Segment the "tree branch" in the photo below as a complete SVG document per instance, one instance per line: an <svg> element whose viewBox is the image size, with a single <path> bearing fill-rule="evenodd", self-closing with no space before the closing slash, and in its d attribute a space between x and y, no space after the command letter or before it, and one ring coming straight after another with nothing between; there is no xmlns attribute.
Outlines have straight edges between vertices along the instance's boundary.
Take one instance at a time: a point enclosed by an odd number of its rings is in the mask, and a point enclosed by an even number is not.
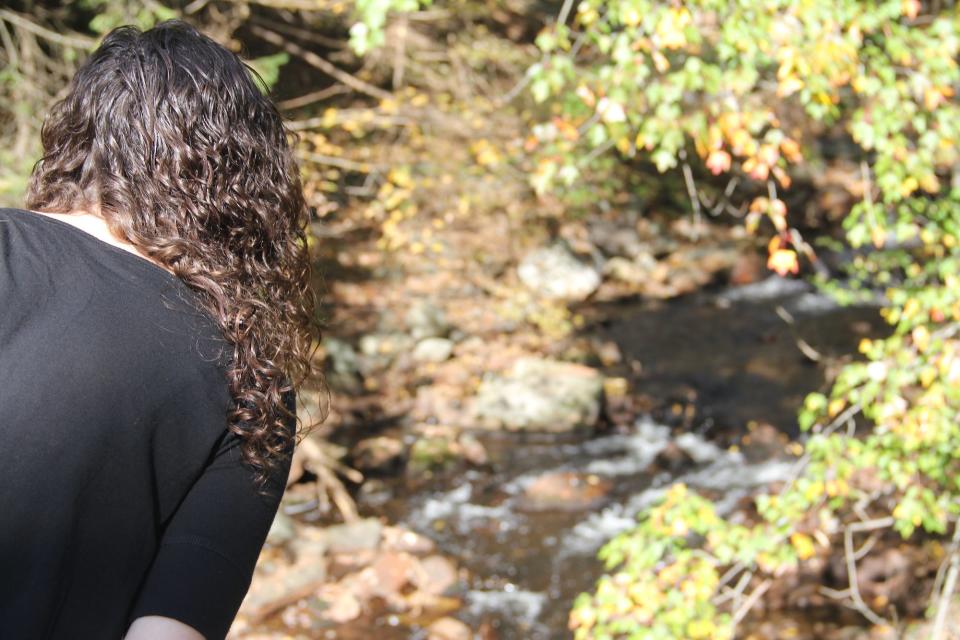
<svg viewBox="0 0 960 640"><path fill-rule="evenodd" d="M66 35L60 34L45 28L18 14L6 9L0 9L0 18L47 40L64 46L84 50L92 50L96 44L96 40L79 34L73 35Z"/></svg>
<svg viewBox="0 0 960 640"><path fill-rule="evenodd" d="M338 68L314 52L305 49L294 43L287 40L277 32L255 25L250 25L251 32L287 52L300 58L308 64L333 77L342 83L359 92L381 100L389 99L391 94L360 79Z"/></svg>

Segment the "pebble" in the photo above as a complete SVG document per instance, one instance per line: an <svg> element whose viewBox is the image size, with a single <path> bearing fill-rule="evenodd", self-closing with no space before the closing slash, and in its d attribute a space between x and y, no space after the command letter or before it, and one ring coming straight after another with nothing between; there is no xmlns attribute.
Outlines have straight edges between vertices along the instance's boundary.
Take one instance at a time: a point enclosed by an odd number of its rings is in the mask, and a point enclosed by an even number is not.
<svg viewBox="0 0 960 640"><path fill-rule="evenodd" d="M471 629L465 623L450 617L443 617L433 622L427 629L428 634L427 640L470 640L473 636Z"/></svg>
<svg viewBox="0 0 960 640"><path fill-rule="evenodd" d="M452 354L454 346L453 341L447 338L435 337L428 337L418 342L414 349L412 356L415 361L439 363L448 360Z"/></svg>

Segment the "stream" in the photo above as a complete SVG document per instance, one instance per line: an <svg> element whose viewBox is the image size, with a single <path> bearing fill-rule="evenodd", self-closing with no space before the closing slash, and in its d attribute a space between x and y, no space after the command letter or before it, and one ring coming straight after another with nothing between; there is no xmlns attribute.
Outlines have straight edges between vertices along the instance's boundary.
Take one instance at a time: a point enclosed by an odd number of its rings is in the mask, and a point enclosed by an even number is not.
<svg viewBox="0 0 960 640"><path fill-rule="evenodd" d="M603 569L594 555L603 542L634 525L638 513L657 499L672 482L682 481L717 498L721 512L736 508L738 500L763 485L785 478L794 464L783 452L786 436L764 446L731 448L751 420L776 426L774 433L797 437L795 413L805 394L824 385L824 363L853 353L860 337L882 335L885 326L874 307L839 307L801 282L772 278L751 285L703 293L667 302L610 305L589 333L618 344L625 362L639 370L633 391L653 396L667 408L681 400L696 405L695 417L680 429L669 409L638 418L634 424L587 436L478 432L491 460L488 468L474 470L412 490L401 477L386 481L388 490L360 498L361 513L382 516L429 536L469 574L461 594L465 605L456 615L475 630L485 625L497 639L536 640L568 638L567 615L575 595L590 588ZM540 476L569 473L601 488L584 504L545 508L530 504L525 492ZM814 363L796 347L799 338L822 356L820 363ZM388 629L403 624L395 617L383 616L384 639L393 636ZM668 454L680 464L665 464L657 457ZM415 631L396 637L422 637Z"/></svg>

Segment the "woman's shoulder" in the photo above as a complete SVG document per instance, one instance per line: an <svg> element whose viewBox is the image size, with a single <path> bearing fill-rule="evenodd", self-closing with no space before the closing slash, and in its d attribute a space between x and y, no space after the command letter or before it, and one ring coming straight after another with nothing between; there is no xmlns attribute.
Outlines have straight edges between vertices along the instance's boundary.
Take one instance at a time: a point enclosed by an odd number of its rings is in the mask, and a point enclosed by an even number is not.
<svg viewBox="0 0 960 640"><path fill-rule="evenodd" d="M215 322L202 307L195 293L173 274L139 256L97 238L67 222L23 209L0 208L0 306L16 309L17 327L25 327L39 339L49 338L54 330L89 353L93 362L104 358L121 359L114 367L146 368L182 385L202 379L220 387L232 353ZM0 334L6 324L0 319Z"/></svg>

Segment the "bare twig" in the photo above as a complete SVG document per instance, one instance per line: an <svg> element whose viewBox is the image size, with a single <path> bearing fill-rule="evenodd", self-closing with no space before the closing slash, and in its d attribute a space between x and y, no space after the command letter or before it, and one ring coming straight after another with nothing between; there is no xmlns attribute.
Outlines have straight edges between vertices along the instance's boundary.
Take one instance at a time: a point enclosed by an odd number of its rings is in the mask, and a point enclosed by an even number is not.
<svg viewBox="0 0 960 640"><path fill-rule="evenodd" d="M209 2L209 0L195 0L184 8L184 14L191 15L198 12L206 6Z"/></svg>
<svg viewBox="0 0 960 640"><path fill-rule="evenodd" d="M954 524L954 532L951 544L951 548L946 563L949 567L942 588L939 593L935 618L931 632L931 640L944 640L947 615L960 571L960 521Z"/></svg>
<svg viewBox="0 0 960 640"><path fill-rule="evenodd" d="M5 9L0 9L0 18L49 41L54 42L63 46L84 50L92 50L96 43L95 39L78 34L65 35L47 29L16 13Z"/></svg>
<svg viewBox="0 0 960 640"><path fill-rule="evenodd" d="M850 597L850 589L837 590L821 585L817 590L824 595L833 599L840 600L846 599Z"/></svg>
<svg viewBox="0 0 960 640"><path fill-rule="evenodd" d="M734 587L724 589L724 592L713 599L713 604L717 606L729 600L733 599L732 610L738 610L742 602L742 596L745 589L754 575L753 571L744 571L741 575ZM738 566L742 567L738 562Z"/></svg>
<svg viewBox="0 0 960 640"><path fill-rule="evenodd" d="M564 0L564 1L557 19L557 24L561 25L565 24L568 18L570 12L572 8L573 0Z"/></svg>
<svg viewBox="0 0 960 640"><path fill-rule="evenodd" d="M608 150L613 147L615 143L611 140L608 140L593 149L577 163L582 166L586 165L598 156L604 153Z"/></svg>
<svg viewBox="0 0 960 640"><path fill-rule="evenodd" d="M348 93L351 89L341 84L335 84L323 89L311 92L302 96L278 102L277 107L282 110L290 110L295 109L324 100L335 95Z"/></svg>
<svg viewBox="0 0 960 640"><path fill-rule="evenodd" d="M770 587L773 582L769 579L764 579L751 593L733 615L732 623L734 627L739 624L759 599Z"/></svg>
<svg viewBox="0 0 960 640"><path fill-rule="evenodd" d="M322 445L314 439L304 438L298 445L299 455L303 456L309 465L309 470L318 476L317 491L317 499L321 509L328 509L331 495L334 502L346 521L352 521L358 518L356 505L338 476L342 475L352 482L359 483L363 481L363 475L358 471L345 465L338 460L340 453L339 448L326 443Z"/></svg>
<svg viewBox="0 0 960 640"><path fill-rule="evenodd" d="M392 83L394 91L403 87L406 58L406 45L409 26L409 22L405 15L401 15L398 19L398 24L394 50L394 57Z"/></svg>
<svg viewBox="0 0 960 640"><path fill-rule="evenodd" d="M701 210L699 194L694 181L692 170L688 162L685 159L682 165L682 170L686 187L691 204L694 219L693 238L694 242L698 239L701 222ZM685 157L686 153L681 150L681 154Z"/></svg>
<svg viewBox="0 0 960 640"><path fill-rule="evenodd" d="M256 25L251 25L251 31L258 36L289 53L298 57L308 64L320 70L348 86L359 92L381 100L387 99L391 97L390 93L372 85L340 69L314 52L307 50L288 40L276 32Z"/></svg>
<svg viewBox="0 0 960 640"><path fill-rule="evenodd" d="M822 355L801 337L797 331L795 321L792 315L781 305L777 305L775 309L777 314L789 327L798 349L802 352L805 357L814 362L818 362L822 360Z"/></svg>
<svg viewBox="0 0 960 640"><path fill-rule="evenodd" d="M372 163L358 162L353 160L311 152L299 151L297 155L302 159L319 164L331 166L351 171L368 172L374 169L383 169L381 165Z"/></svg>
<svg viewBox="0 0 960 640"><path fill-rule="evenodd" d="M745 569L745 567L742 562L737 562L728 569L719 580L718 584L718 588L722 588L740 572Z"/></svg>
<svg viewBox="0 0 960 640"><path fill-rule="evenodd" d="M858 521L850 524L845 527L853 533L857 533L877 530L892 527L896 520L892 517L886 516L888 517L877 518L869 520Z"/></svg>
<svg viewBox="0 0 960 640"><path fill-rule="evenodd" d="M371 110L361 109L339 109L334 119L321 116L298 120L288 121L287 126L294 131L298 131L319 128L326 128L356 118L365 117ZM423 119L417 119L400 115L390 115L373 113L371 118L365 122L381 127L394 126L400 126L412 124Z"/></svg>
<svg viewBox="0 0 960 640"><path fill-rule="evenodd" d="M241 2L249 4L263 6L278 9L313 11L315 12L321 10L316 0L232 0L235 2Z"/></svg>
<svg viewBox="0 0 960 640"><path fill-rule="evenodd" d="M251 22L287 35L299 38L306 41L315 43L327 48L340 50L346 48L347 41L327 37L312 30L294 26L285 22L274 20L256 15L251 17Z"/></svg>
<svg viewBox="0 0 960 640"><path fill-rule="evenodd" d="M854 555L853 541L854 525L861 523L855 523L852 525L848 525L844 530L844 549L846 565L850 588L849 586L850 597L852 601L853 607L873 624L878 625L886 624L887 620L879 616L871 609L869 608L863 600L859 590L858 578L856 562Z"/></svg>
<svg viewBox="0 0 960 640"><path fill-rule="evenodd" d="M880 538L879 533L875 532L870 535L868 539L854 554L854 560L859 561L871 551Z"/></svg>
<svg viewBox="0 0 960 640"><path fill-rule="evenodd" d="M701 195L701 202L711 210L709 212L711 216L715 217L721 214L725 209L732 208L729 201L730 196L732 195L739 183L740 177L734 174L728 182L721 196L718 196L715 203L707 203Z"/></svg>

